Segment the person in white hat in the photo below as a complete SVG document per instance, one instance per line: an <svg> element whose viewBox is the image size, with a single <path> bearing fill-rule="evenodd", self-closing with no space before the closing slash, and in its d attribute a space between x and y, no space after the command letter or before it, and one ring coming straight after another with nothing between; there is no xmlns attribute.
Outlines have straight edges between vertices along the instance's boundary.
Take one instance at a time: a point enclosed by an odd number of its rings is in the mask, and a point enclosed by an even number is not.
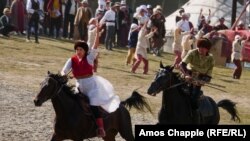
<svg viewBox="0 0 250 141"><path fill-rule="evenodd" d="M245 23L241 20L240 20L236 28L236 31L241 30L245 30Z"/></svg>
<svg viewBox="0 0 250 141"><path fill-rule="evenodd" d="M11 26L9 15L10 17L11 12L9 8L4 8L3 14L5 14L0 17L0 32L3 36L8 37L10 36L8 35L9 33L10 32L15 30L15 28L12 24Z"/></svg>
<svg viewBox="0 0 250 141"><path fill-rule="evenodd" d="M162 47L164 43L165 33L166 33L165 24L165 18L162 13L162 9L160 5L157 5L153 10L153 16L152 14L150 18L151 26L151 31L153 28L157 28L157 33L156 31L150 41L153 53L153 55L160 56L160 50Z"/></svg>

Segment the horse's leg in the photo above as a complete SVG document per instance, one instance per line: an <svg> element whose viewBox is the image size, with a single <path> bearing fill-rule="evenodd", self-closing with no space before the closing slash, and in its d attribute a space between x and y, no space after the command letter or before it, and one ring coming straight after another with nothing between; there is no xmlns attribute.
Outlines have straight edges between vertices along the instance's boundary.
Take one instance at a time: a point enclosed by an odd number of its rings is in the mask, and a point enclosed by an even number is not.
<svg viewBox="0 0 250 141"><path fill-rule="evenodd" d="M115 129L108 129L110 130L106 131L106 136L104 137L103 138L104 141L115 141L115 136L117 135L118 131Z"/></svg>
<svg viewBox="0 0 250 141"><path fill-rule="evenodd" d="M52 141L62 141L63 139L58 136L54 133L53 134L51 140Z"/></svg>
<svg viewBox="0 0 250 141"><path fill-rule="evenodd" d="M133 141L135 140L133 135L132 124L130 115L127 109L124 108L124 109L120 111L122 113L119 115L120 120L118 121L119 123L119 132L122 138L123 138L127 141Z"/></svg>

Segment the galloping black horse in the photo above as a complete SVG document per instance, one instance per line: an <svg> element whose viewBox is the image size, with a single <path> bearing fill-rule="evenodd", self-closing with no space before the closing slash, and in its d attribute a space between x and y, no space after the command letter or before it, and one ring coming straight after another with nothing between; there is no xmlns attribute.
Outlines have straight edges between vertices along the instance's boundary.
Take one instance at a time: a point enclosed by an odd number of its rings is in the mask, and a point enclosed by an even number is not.
<svg viewBox="0 0 250 141"><path fill-rule="evenodd" d="M53 74L48 71L48 75L45 79L41 84L41 89L40 91L34 100L35 106L40 106L47 100L51 99L56 114L55 118L54 133L52 137L51 141L60 141L65 139L69 139L79 141L87 138L96 137L96 131L97 127L92 113L90 109L87 97L79 94L74 94L73 87L66 84L68 80L58 74ZM139 95L135 90L130 97L124 101L122 101L118 109L114 112L109 114L104 111L102 112L104 119L104 124L106 135L103 139L106 141L115 141L115 137L119 132L122 138L128 141L133 141L134 139L130 114L126 107L131 108L133 107L141 111L145 111L145 108L151 112L151 110L145 98Z"/></svg>
<svg viewBox="0 0 250 141"><path fill-rule="evenodd" d="M163 91L162 102L162 106L159 113L158 118L158 124L214 124L214 125L218 124L220 120L220 116L219 112L218 107L221 107L227 111L231 116L232 120L240 122L240 118L237 114L237 111L235 107L235 103L230 100L226 99L220 101L216 104L212 98L208 96L201 96L201 102L198 115L200 118L193 116L192 111L190 97L187 92L183 88L187 86L186 82L180 78L179 74L173 71L173 67L169 66L163 66L161 61L160 64L160 69L157 73L154 80L148 89L148 94L153 96L162 91ZM198 122L193 120L198 118Z"/></svg>

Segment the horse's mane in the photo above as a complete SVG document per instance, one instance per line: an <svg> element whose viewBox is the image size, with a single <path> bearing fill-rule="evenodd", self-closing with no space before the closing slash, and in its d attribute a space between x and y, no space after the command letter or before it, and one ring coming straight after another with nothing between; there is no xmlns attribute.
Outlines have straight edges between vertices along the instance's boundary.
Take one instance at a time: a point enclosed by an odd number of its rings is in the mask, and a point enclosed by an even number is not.
<svg viewBox="0 0 250 141"><path fill-rule="evenodd" d="M71 98L76 99L78 99L80 96L80 98L84 98L86 101L87 102L89 101L87 96L84 95L80 93L76 93L75 90L75 85L71 85L66 82L68 82L68 78L65 77L59 74L54 74L50 73L49 76L50 77L51 77L57 81L64 86L62 87L64 88L62 88L66 94L68 94Z"/></svg>
<svg viewBox="0 0 250 141"><path fill-rule="evenodd" d="M170 73L172 73L175 79L180 81L181 82L185 81L184 80L181 76L180 72L174 72L172 68L172 66L165 66L164 69L168 71Z"/></svg>

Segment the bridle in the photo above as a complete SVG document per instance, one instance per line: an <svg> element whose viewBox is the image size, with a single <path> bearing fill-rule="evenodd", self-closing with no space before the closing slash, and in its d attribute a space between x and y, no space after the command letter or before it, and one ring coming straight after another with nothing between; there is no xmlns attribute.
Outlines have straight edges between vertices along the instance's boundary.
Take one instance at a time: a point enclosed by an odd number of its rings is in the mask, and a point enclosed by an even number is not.
<svg viewBox="0 0 250 141"><path fill-rule="evenodd" d="M166 75L166 70L168 74L169 73L170 82L169 83L169 87L165 88L162 89L162 91L168 90L173 88L177 87L186 83L185 81L183 82L182 82L172 85L172 75L168 70L164 69L164 75Z"/></svg>
<svg viewBox="0 0 250 141"><path fill-rule="evenodd" d="M53 93L56 93L52 95L51 99L53 99L57 96L58 96L64 86L64 84L61 84L58 82L59 81L54 78L50 76L47 77L49 78L56 82L56 86L55 86L57 89L58 85L62 85Z"/></svg>

